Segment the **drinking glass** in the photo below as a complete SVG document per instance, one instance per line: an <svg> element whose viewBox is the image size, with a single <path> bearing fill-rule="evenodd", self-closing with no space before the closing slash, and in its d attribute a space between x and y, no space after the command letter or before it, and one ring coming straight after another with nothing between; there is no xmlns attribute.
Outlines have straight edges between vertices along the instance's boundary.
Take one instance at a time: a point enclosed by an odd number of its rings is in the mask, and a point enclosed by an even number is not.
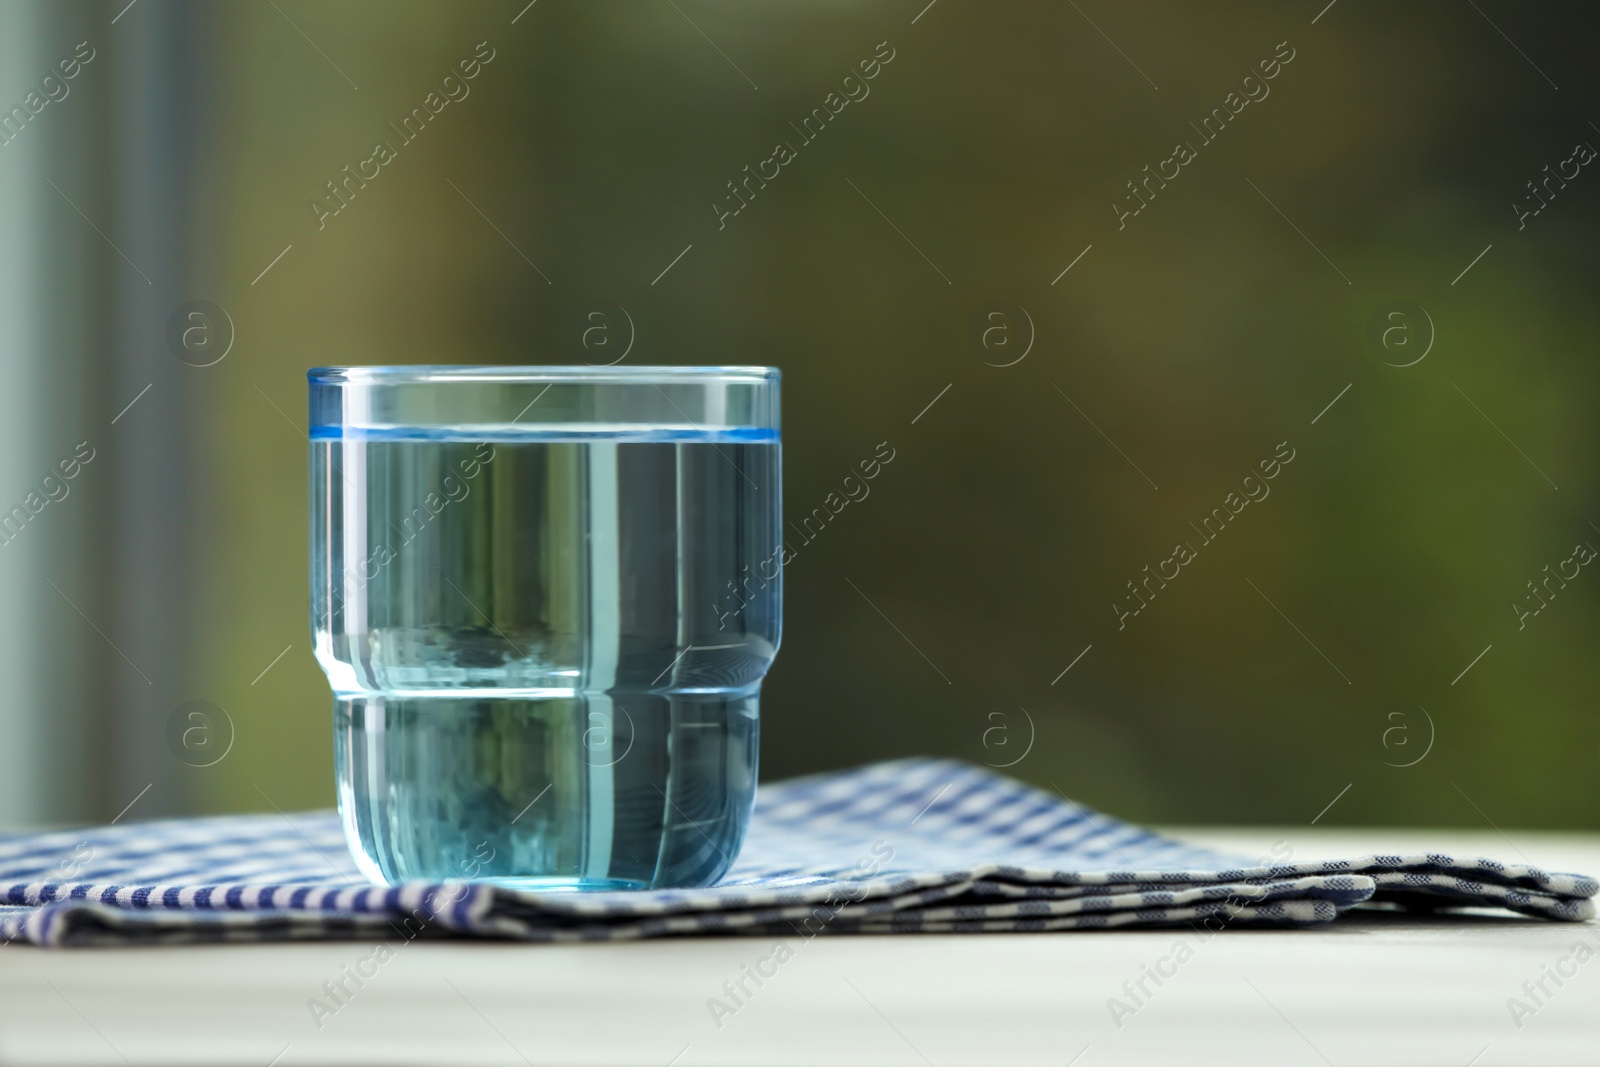
<svg viewBox="0 0 1600 1067"><path fill-rule="evenodd" d="M758 690L780 644L782 540L778 370L758 367L399 367L323 367L310 371L312 618L315 652L333 690L339 806L349 845L363 873L376 882L467 879L538 889L619 889L710 885L730 866L745 832L757 778Z"/></svg>

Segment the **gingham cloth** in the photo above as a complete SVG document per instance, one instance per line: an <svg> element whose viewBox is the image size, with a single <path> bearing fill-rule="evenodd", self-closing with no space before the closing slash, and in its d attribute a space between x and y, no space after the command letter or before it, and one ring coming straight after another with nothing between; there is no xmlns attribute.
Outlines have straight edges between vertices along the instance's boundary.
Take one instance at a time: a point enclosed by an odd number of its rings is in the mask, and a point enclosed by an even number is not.
<svg viewBox="0 0 1600 1067"><path fill-rule="evenodd" d="M1271 864L1183 844L970 764L947 760L908 759L762 786L746 843L732 870L715 886L705 889L582 893L531 892L466 882L379 887L363 881L349 857L336 814L230 816L153 822L79 831L0 837L0 937L46 945L170 941L453 936L555 941L618 940L673 934L772 934L1039 931L1200 923L1312 925L1371 900L1422 908L1488 906L1548 919L1575 921L1592 918L1596 879L1444 854L1369 856L1342 861Z"/></svg>

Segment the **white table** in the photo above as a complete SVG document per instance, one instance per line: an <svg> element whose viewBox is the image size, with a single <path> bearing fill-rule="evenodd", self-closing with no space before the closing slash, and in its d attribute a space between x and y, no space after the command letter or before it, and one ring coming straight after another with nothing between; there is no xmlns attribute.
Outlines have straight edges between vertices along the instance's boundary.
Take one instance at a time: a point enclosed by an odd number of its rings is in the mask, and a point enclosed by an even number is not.
<svg viewBox="0 0 1600 1067"><path fill-rule="evenodd" d="M1451 1065L1600 1064L1600 927L1476 916L1434 920L1375 913L1300 932L1229 929L1205 942L1191 930L1003 935L790 938L794 954L718 1027L706 1002L773 946L773 939L706 938L569 946L420 941L398 945L394 957L318 1027L306 1002L374 946L365 942L74 950L0 949L0 1064L190 1064L301 1067L314 1064L771 1064L1113 1064L1210 1063ZM1297 859L1429 849L1533 862L1550 869L1600 873L1600 835L1265 829L1176 831L1194 840L1266 854L1277 840L1291 843ZM1107 999L1134 1004L1123 988L1182 941L1194 953L1116 1025ZM1557 965L1573 974L1517 1026L1507 1005ZM1588 943L1596 956L1579 965L1571 949Z"/></svg>

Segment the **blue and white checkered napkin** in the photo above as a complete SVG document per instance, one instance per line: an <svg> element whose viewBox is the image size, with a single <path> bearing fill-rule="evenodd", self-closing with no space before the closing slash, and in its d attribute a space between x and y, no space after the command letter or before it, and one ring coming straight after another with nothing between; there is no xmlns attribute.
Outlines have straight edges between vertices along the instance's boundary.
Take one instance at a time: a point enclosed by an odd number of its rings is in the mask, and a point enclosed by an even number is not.
<svg viewBox="0 0 1600 1067"><path fill-rule="evenodd" d="M743 933L1043 931L1193 923L1316 924L1366 901L1388 901L1415 907L1491 906L1549 919L1575 921L1593 918L1594 878L1442 854L1370 856L1342 861L1252 866L1252 860L1190 846L1083 808L1069 800L962 762L910 758L761 787L749 836L734 868L718 885L704 889L593 893L540 893L469 883L374 886L362 880L347 853L337 815L209 817L0 838L0 937L46 945L115 943L137 940L246 940L436 934L550 941L617 940L672 934Z"/></svg>

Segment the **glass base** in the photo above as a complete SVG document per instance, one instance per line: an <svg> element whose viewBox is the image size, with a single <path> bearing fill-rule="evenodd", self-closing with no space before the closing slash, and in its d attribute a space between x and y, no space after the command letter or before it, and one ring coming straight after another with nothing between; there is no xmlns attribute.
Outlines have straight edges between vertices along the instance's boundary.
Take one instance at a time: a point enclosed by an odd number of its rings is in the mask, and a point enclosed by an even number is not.
<svg viewBox="0 0 1600 1067"><path fill-rule="evenodd" d="M334 708L340 810L351 851L364 874L377 883L480 881L526 890L593 891L703 886L713 883L730 867L742 841L753 801L757 769L758 695L616 693L547 699L368 697L337 699Z"/></svg>
<svg viewBox="0 0 1600 1067"><path fill-rule="evenodd" d="M538 892L589 892L630 891L653 888L647 884L636 881L550 878L536 877L486 877L473 880L509 889Z"/></svg>

